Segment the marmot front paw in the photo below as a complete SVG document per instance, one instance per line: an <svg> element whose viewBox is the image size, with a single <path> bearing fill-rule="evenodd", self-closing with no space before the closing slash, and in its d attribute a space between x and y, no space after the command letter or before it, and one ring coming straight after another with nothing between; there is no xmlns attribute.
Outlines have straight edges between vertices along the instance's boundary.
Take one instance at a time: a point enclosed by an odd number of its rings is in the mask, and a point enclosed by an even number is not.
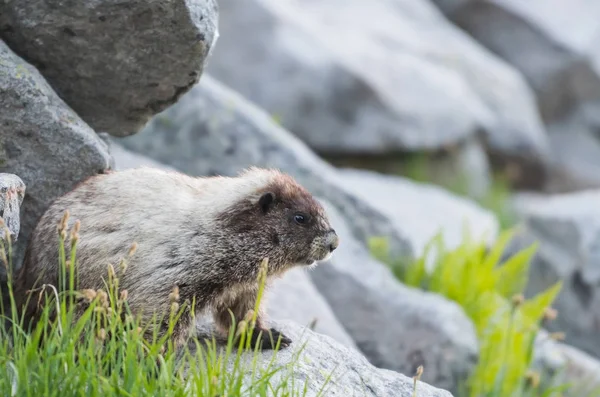
<svg viewBox="0 0 600 397"><path fill-rule="evenodd" d="M291 339L279 331L273 328L269 330L265 329L255 329L252 333L251 341L251 345L254 349L258 343L261 350L270 350L275 349L280 339L279 346L281 348L286 348L292 343Z"/></svg>

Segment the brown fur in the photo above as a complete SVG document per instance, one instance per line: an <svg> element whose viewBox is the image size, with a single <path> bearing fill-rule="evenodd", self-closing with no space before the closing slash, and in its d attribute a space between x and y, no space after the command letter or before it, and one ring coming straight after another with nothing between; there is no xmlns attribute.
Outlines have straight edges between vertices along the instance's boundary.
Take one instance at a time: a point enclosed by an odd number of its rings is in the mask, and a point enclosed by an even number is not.
<svg viewBox="0 0 600 397"><path fill-rule="evenodd" d="M294 266L307 266L327 258L337 246L338 239L319 203L291 177L278 171L252 168L235 177L193 178L182 174L149 168L140 168L95 176L77 186L73 191L56 200L41 218L33 233L27 249L25 261L15 283L17 300L22 303L27 290L42 284L58 284L57 226L66 209L70 212L69 229L77 219L81 224L77 249L78 289L103 289L109 262L117 269L121 289L127 289L129 306L135 314L141 314L143 321L149 321L154 313L166 317L170 309L169 295L175 286L179 287L180 302L195 302L197 314L210 309L221 332L227 332L231 326L230 309L238 322L254 307L260 263L265 258L269 259L269 278L279 275ZM180 340L191 328L192 313L186 313L179 322L174 336ZM126 271L120 273L117 265L134 241L138 244L137 253L129 259ZM27 307L27 316L35 320L37 308L34 304ZM310 217L308 224L299 224L295 216L300 213ZM263 348L273 348L266 331L261 340ZM262 310L255 325L265 332ZM281 334L284 347L292 341ZM275 338L280 335L276 330L271 330Z"/></svg>

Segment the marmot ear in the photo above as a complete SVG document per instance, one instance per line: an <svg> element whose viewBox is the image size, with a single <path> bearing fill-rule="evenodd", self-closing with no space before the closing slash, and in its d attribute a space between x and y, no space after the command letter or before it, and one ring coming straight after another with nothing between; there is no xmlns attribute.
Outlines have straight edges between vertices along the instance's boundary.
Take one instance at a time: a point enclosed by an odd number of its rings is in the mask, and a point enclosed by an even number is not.
<svg viewBox="0 0 600 397"><path fill-rule="evenodd" d="M258 202L258 204L261 209L263 213L267 213L272 206L275 200L275 194L271 192L268 192L263 194L260 198Z"/></svg>

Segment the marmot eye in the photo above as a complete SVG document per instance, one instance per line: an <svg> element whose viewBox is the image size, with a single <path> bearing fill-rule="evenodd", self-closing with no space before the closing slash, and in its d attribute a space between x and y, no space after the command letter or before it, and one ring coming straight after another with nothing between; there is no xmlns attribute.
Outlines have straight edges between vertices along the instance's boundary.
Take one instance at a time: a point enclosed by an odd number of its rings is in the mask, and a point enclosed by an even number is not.
<svg viewBox="0 0 600 397"><path fill-rule="evenodd" d="M308 222L309 218L309 216L307 215L298 213L294 215L294 220L299 224L305 224Z"/></svg>

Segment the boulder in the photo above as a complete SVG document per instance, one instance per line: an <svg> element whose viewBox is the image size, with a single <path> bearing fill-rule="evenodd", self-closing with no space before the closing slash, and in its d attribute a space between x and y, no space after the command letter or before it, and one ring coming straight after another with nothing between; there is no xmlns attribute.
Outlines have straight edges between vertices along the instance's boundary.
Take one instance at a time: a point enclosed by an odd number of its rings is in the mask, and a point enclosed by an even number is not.
<svg viewBox="0 0 600 397"><path fill-rule="evenodd" d="M275 320L291 320L300 325L309 326L315 332L329 336L345 346L358 350L352 338L341 324L327 301L313 284L309 274L303 269L293 269L285 274L281 279L274 281L266 293L267 315ZM321 263L320 266L328 266L328 263Z"/></svg>
<svg viewBox="0 0 600 397"><path fill-rule="evenodd" d="M412 246L416 256L423 254L425 246L438 232L442 233L445 245L450 249L458 247L464 240L466 230L472 236L484 239L491 244L497 236L499 227L496 217L490 212L480 207L472 201L453 194L441 187L428 184L415 182L404 178L356 169L344 169L339 171L345 186L363 200L368 200L392 220L399 229L404 231Z"/></svg>
<svg viewBox="0 0 600 397"><path fill-rule="evenodd" d="M426 382L455 392L459 385L467 379L477 359L478 345L473 325L460 306L438 295L407 287L398 281L387 266L373 259L363 245L354 239L349 228L350 223L333 205L323 202L333 225L340 238L340 245L329 263L318 266L310 274L317 288L329 303L338 318L362 352L374 366L390 369L406 374L413 374L421 364L426 370L422 379Z"/></svg>
<svg viewBox="0 0 600 397"><path fill-rule="evenodd" d="M142 131L134 136L113 139L128 149L139 153L191 175L236 175L241 169L252 166L275 167L291 174L314 194L328 200L342 211L345 217L353 220L352 225L353 232L366 242L371 235L388 235L396 252L411 256L411 249L406 239L382 213L367 200L362 200L342 186L341 180L335 169L317 156L297 138L279 126L263 111L236 93L205 74L199 83L177 103L152 119Z"/></svg>
<svg viewBox="0 0 600 397"><path fill-rule="evenodd" d="M521 237L522 241L537 240L540 244L538 251L532 262L529 279L528 294L533 294L545 289L559 280L563 280L563 287L554 305L558 312L558 318L547 325L549 331L566 332L566 342L596 357L600 357L600 208L597 204L600 200L600 190L591 190L576 193L548 196L537 194L519 194L514 201L514 207L519 215L523 218L525 226L525 236Z"/></svg>
<svg viewBox="0 0 600 397"><path fill-rule="evenodd" d="M600 35L597 17L600 13L600 3L592 0L578 0L574 2L567 2L560 0L457 0L433 0L450 19L470 34L486 47L521 71L537 94L539 107L545 120L557 120L579 103L600 100L600 51L597 45Z"/></svg>
<svg viewBox="0 0 600 397"><path fill-rule="evenodd" d="M551 140L551 162L547 190L552 191L576 190L591 187L600 187L600 182L594 169L598 169L598 138L600 103L600 58L598 20L600 13L600 2L589 0L566 1L560 0L433 0L451 20L490 50L520 71L535 92L540 113L549 130L550 135L559 134Z"/></svg>
<svg viewBox="0 0 600 397"><path fill-rule="evenodd" d="M217 35L218 8L215 0L175 0L166 2L161 0L83 0L79 1L0 1L0 36L19 55L38 68L57 93L95 130L120 135L134 134L154 115L173 103L198 81Z"/></svg>
<svg viewBox="0 0 600 397"><path fill-rule="evenodd" d="M240 3L222 2L220 8L220 38L206 70L213 76L259 105L317 151L327 153L385 153L403 151L435 150L473 137L481 131L490 148L495 152L539 160L545 158L548 150L546 136L536 111L534 96L519 73L480 46L466 34L450 24L430 2L389 0L373 2L358 0L340 0L323 2L292 0L252 0Z"/></svg>
<svg viewBox="0 0 600 397"><path fill-rule="evenodd" d="M451 393L431 386L424 382L418 380L414 395L414 380L404 375L390 370L376 368L357 351L343 346L330 337L316 333L291 321L283 321L270 324L290 337L293 341L289 347L276 352L266 351L258 353L256 370L252 362L254 358L253 353L246 353L241 361L242 370L245 375L244 384L249 387L257 375L266 370L275 372L270 383L277 386L283 382L294 385L295 393L306 397L331 396L401 397L452 397ZM199 337L212 337L212 328L202 325L199 329ZM226 364L230 373L233 373L233 359ZM196 344L189 346L195 352ZM427 366L423 373L429 372Z"/></svg>
<svg viewBox="0 0 600 397"><path fill-rule="evenodd" d="M20 209L24 196L26 188L22 180L17 176L12 174L0 173L0 218L5 226L8 230L11 242L15 242L18 238L20 227ZM0 240L5 240L5 234L4 227L0 227Z"/></svg>
<svg viewBox="0 0 600 397"><path fill-rule="evenodd" d="M86 123L82 121L72 109L60 99L37 70L18 56L0 41L0 141L0 172L18 175L28 187L22 205L20 237L17 243L14 264L18 269L28 239L39 218L54 199L70 190L77 183L92 175L102 172L110 166L110 157L106 145ZM4 269L1 276L5 276Z"/></svg>
<svg viewBox="0 0 600 397"><path fill-rule="evenodd" d="M544 191L551 193L564 193L573 191L600 187L600 140L597 133L597 127L589 126L582 111L575 111L563 119L552 123L548 128L550 144L553 152L549 165L548 179Z"/></svg>
<svg viewBox="0 0 600 397"><path fill-rule="evenodd" d="M304 269L293 269L285 274L282 278L275 281L266 292L264 297L268 316L278 320L291 320L305 326L313 325L312 330L333 337L336 341L349 347L356 348L354 342L337 319L326 301L312 283L310 278ZM173 168L130 151L117 144L111 144L110 151L115 160L115 169L119 170L130 168L136 168L141 166L168 169Z"/></svg>
<svg viewBox="0 0 600 397"><path fill-rule="evenodd" d="M563 384L561 385L569 384L569 388L563 391L564 396L569 397L594 396L600 389L600 361L580 350L567 344L558 342L553 339L549 333L542 329L538 334L536 341L534 355L534 368L542 373L544 378L551 381L556 385Z"/></svg>

